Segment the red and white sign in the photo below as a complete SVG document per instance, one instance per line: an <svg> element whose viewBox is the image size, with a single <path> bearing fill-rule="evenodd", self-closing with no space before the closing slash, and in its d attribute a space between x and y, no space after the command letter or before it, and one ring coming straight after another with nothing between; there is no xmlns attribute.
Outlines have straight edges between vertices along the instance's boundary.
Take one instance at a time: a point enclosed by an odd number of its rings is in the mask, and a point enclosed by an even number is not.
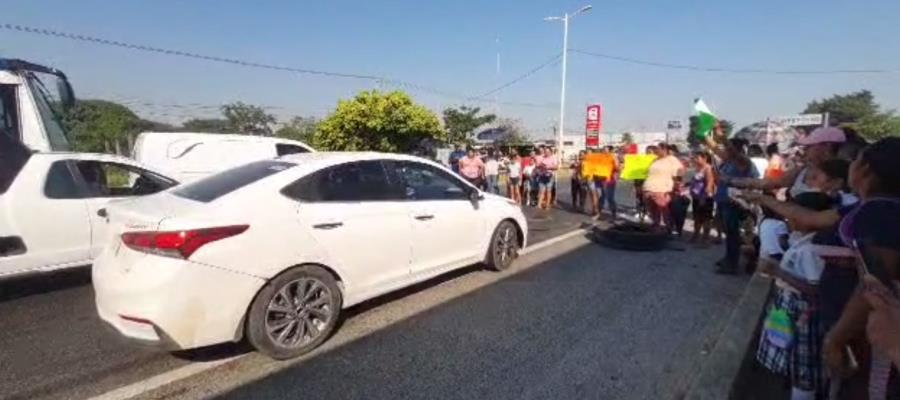
<svg viewBox="0 0 900 400"><path fill-rule="evenodd" d="M602 127L602 110L601 105L597 104L595 105L591 105L587 107L586 128L586 132L600 132Z"/></svg>
<svg viewBox="0 0 900 400"><path fill-rule="evenodd" d="M599 133L602 127L602 107L598 104L587 106L585 143L586 147L590 148L599 147L600 143Z"/></svg>

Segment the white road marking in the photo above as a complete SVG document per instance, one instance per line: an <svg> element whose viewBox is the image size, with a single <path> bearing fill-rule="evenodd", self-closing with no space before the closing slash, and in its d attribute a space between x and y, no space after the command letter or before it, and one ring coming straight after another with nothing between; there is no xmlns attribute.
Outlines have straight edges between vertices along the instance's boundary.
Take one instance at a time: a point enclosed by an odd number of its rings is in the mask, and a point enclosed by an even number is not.
<svg viewBox="0 0 900 400"><path fill-rule="evenodd" d="M580 228L543 241L527 247L519 252L520 255L526 255L539 250L553 245L568 239L577 236L582 235L588 230Z"/></svg>
<svg viewBox="0 0 900 400"><path fill-rule="evenodd" d="M118 388L100 395L89 398L88 400L125 400L164 386L168 384L179 380L184 379L241 358L246 357L249 353L218 360L205 362L198 362L183 366L129 385Z"/></svg>
<svg viewBox="0 0 900 400"><path fill-rule="evenodd" d="M248 356L253 353L247 353L240 355L234 356L219 360L204 362L197 362L180 367L160 374L107 392L87 399L88 400L126 400L190 377L220 366L230 362L238 360ZM584 234L588 230L580 228L540 242L520 250L519 254L523 256L554 245L571 238Z"/></svg>

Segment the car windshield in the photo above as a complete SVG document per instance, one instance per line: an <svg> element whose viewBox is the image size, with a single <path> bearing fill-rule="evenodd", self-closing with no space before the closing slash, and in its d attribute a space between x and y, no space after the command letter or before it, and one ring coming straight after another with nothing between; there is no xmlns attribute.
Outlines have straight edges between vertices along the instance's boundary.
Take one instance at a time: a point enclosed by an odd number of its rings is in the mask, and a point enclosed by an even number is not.
<svg viewBox="0 0 900 400"><path fill-rule="evenodd" d="M69 151L70 149L67 132L63 123L64 107L61 94L55 88L61 87L55 83L62 79L54 75L31 71L27 73L26 78L30 91L34 94L35 100L47 137L51 150L58 151Z"/></svg>
<svg viewBox="0 0 900 400"><path fill-rule="evenodd" d="M180 187L172 192L177 196L201 202L210 202L224 195L267 177L288 169L297 165L289 162L265 160L251 163L216 174L187 185Z"/></svg>

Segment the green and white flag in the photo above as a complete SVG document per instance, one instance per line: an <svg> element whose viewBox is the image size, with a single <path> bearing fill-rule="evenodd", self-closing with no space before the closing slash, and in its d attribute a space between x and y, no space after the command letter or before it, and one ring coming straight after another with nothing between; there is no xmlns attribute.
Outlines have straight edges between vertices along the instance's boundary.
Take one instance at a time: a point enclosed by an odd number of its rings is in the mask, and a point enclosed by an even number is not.
<svg viewBox="0 0 900 400"><path fill-rule="evenodd" d="M700 139L704 139L711 134L712 130L715 126L718 118L712 113L702 99L699 98L695 100L694 105L695 116L697 117L697 122L694 134Z"/></svg>

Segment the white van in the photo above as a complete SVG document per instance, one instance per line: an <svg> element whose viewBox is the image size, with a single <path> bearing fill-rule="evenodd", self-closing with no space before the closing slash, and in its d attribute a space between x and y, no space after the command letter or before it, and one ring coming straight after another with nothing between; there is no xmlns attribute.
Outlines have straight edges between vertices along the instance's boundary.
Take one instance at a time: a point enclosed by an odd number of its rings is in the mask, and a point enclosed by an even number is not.
<svg viewBox="0 0 900 400"><path fill-rule="evenodd" d="M223 170L257 160L268 159L287 154L314 152L312 148L302 142L279 138L233 134L174 132L143 132L136 139L133 150L133 158L141 163L164 173L182 183L193 181Z"/></svg>

